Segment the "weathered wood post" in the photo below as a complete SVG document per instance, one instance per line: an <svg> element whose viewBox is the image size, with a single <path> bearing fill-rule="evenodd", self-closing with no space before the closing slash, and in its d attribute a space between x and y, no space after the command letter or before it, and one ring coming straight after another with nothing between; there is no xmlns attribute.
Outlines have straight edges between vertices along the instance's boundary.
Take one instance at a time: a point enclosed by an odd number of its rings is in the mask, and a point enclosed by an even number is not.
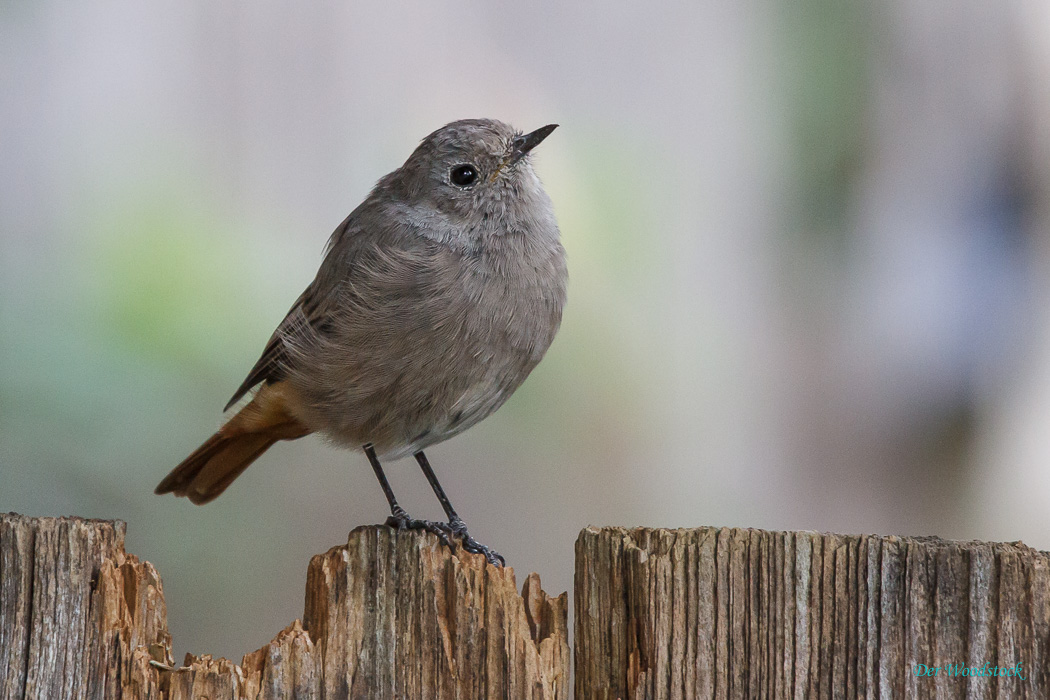
<svg viewBox="0 0 1050 700"><path fill-rule="evenodd" d="M934 538L908 538L706 528L685 530L589 528L582 532L576 544L575 624L576 700L663 698L1050 698L1050 555L1017 543L950 542Z"/></svg>
<svg viewBox="0 0 1050 700"><path fill-rule="evenodd" d="M576 618L576 696L579 700L657 698L1050 698L1050 555L1019 544L959 543L930 538L906 538L727 529L671 530L588 528L577 541ZM189 655L180 667L172 661L161 580L152 566L123 551L123 523L0 515L0 698L493 698L566 700L569 690L566 597L547 597L532 574L518 594L512 571L490 568L479 555L453 555L430 536L369 526L350 533L348 544L312 558L308 573L305 615L240 663Z"/></svg>
<svg viewBox="0 0 1050 700"><path fill-rule="evenodd" d="M216 698L527 698L531 700L566 700L569 696L569 657L566 594L553 599L542 591L536 574L528 576L519 595L512 570L490 567L479 554L451 553L431 535L394 531L385 527L362 527L351 532L347 544L314 557L309 566L304 622L295 621L264 648L245 656L240 665L207 656L187 658L181 667L172 662L161 581L153 567L124 552L124 523L66 518L30 518L12 514L0 516L0 698L158 698L163 699Z"/></svg>

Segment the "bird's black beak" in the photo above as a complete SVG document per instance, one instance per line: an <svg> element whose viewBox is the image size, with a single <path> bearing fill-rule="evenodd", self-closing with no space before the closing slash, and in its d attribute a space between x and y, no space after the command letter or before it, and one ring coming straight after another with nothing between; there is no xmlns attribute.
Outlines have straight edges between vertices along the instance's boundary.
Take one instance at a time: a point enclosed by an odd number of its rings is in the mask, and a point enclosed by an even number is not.
<svg viewBox="0 0 1050 700"><path fill-rule="evenodd" d="M512 142L512 150L509 163L513 164L522 158L538 145L559 126L556 124L549 124L527 134L515 138Z"/></svg>

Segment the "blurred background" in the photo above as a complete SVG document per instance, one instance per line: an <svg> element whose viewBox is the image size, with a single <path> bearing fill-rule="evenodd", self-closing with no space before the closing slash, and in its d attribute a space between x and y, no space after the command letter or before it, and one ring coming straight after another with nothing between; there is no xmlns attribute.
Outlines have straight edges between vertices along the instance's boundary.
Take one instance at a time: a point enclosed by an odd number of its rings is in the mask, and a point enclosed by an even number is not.
<svg viewBox="0 0 1050 700"><path fill-rule="evenodd" d="M533 159L556 208L570 260L570 297L561 332L544 361L503 410L475 428L427 453L476 537L502 551L519 575L538 570L551 593L571 589L574 536L588 523L684 527L720 525L1023 541L1050 550L1050 6L1040 0L999 3L952 0L705 2L660 7L622 2L451 3L10 2L0 5L0 511L126 519L128 550L154 563L162 573L177 650L241 658L301 614L308 558L342 542L352 527L385 519L386 504L363 454L333 449L316 436L274 447L214 503L203 507L152 493L157 481L220 425L220 411L297 295L312 279L328 236L380 176L400 165L424 135L454 118L490 116L529 130L553 121L562 125ZM412 459L387 469L403 504L420 518L442 515Z"/></svg>

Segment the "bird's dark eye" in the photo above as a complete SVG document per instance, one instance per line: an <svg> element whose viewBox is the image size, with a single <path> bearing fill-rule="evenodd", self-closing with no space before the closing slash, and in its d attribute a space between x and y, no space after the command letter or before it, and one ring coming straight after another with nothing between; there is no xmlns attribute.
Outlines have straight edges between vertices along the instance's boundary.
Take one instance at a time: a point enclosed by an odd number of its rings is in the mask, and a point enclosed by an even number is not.
<svg viewBox="0 0 1050 700"><path fill-rule="evenodd" d="M475 183L478 178L478 170L473 164L461 164L453 167L450 173L450 179L453 184L460 187L467 187Z"/></svg>

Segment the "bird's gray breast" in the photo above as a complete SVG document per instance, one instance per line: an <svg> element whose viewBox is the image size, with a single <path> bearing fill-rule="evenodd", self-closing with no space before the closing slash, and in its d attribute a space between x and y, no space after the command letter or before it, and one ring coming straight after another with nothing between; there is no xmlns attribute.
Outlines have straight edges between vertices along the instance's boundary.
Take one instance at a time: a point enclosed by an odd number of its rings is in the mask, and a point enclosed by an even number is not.
<svg viewBox="0 0 1050 700"><path fill-rule="evenodd" d="M452 436L482 420L502 405L542 358L557 331L564 301L564 273L559 251L531 251L529 246L505 241L506 246L490 246L483 252L463 255L457 266L459 281L448 294L459 299L449 307L459 334L454 343L445 346L447 365L456 376L446 384L456 386L454 394L433 417L433 423L413 439L412 449L419 449Z"/></svg>
<svg viewBox="0 0 1050 700"><path fill-rule="evenodd" d="M564 264L559 247L534 245L518 234L480 248L451 245L440 230L430 227L443 241L424 236L379 240L360 248L341 282L327 333L303 349L294 380L307 405L305 423L343 443L375 442L378 452L397 457L453 436L496 410L539 362L557 330L564 300Z"/></svg>

